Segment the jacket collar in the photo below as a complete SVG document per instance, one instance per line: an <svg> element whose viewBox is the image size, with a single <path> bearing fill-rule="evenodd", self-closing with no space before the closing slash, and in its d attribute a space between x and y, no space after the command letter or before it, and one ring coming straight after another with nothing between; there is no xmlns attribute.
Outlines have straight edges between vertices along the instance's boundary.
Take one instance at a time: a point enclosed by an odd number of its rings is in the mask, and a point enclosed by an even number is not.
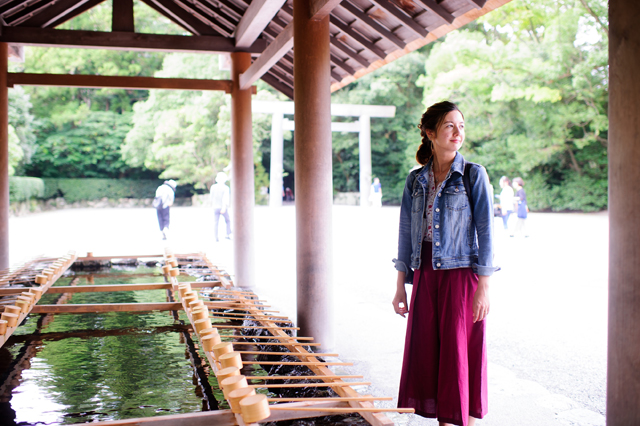
<svg viewBox="0 0 640 426"><path fill-rule="evenodd" d="M456 155L452 164L451 169L452 173L455 172L459 173L460 175L464 175L465 164L466 162L463 156L458 152L456 152ZM418 175L417 179L424 185L428 182L428 173L433 161L433 157L423 168Z"/></svg>

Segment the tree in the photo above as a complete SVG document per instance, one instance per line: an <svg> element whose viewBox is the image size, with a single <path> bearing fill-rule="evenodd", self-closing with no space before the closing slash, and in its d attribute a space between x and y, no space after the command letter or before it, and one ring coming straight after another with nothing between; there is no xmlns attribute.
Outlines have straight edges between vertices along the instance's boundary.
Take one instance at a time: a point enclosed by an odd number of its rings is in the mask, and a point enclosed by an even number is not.
<svg viewBox="0 0 640 426"><path fill-rule="evenodd" d="M449 34L445 41L435 46L426 64L426 75L419 80L424 89L424 102L426 106L447 98L458 103L466 116L468 136L462 151L471 159L486 165L492 179L496 182L501 175L522 176L528 184L530 205L534 208L560 210L599 210L607 206L607 92L608 88L607 57L606 7L601 1L546 0L542 1L522 0L507 5L479 20L479 25Z"/></svg>

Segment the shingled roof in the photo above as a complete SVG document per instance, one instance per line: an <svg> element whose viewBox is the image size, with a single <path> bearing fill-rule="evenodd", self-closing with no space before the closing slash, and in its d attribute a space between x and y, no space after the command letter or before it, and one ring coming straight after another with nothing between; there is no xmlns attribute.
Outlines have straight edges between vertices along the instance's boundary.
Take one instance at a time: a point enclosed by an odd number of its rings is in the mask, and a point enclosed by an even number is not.
<svg viewBox="0 0 640 426"><path fill-rule="evenodd" d="M113 32L78 31L54 29L59 25L99 4L105 0L0 0L1 40L12 45L27 45L175 51L193 51L218 53L240 51L251 51L254 62L241 81L244 89L260 78L289 97L293 99L293 17L292 0L208 0L140 0L147 5L188 31L192 36L136 34L133 23L133 0L113 0ZM358 78L470 22L511 0L344 0L314 0L319 17L330 15L331 90L335 91Z"/></svg>

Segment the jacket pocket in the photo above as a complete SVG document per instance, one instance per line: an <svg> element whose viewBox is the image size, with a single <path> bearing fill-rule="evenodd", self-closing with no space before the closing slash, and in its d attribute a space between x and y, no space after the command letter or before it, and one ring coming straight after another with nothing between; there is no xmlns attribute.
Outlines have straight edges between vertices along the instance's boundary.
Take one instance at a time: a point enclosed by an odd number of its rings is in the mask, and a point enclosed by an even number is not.
<svg viewBox="0 0 640 426"><path fill-rule="evenodd" d="M469 207L468 198L463 185L454 185L447 187L443 190L443 195L445 199L445 207L450 210L458 211L463 210Z"/></svg>

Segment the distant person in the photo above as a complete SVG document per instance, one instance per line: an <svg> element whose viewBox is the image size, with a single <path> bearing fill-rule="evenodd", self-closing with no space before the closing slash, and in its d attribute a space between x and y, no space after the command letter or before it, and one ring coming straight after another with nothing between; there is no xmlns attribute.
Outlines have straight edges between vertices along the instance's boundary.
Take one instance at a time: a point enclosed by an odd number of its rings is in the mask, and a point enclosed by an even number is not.
<svg viewBox="0 0 640 426"><path fill-rule="evenodd" d="M511 236L518 234L528 237L528 233L526 227L526 220L528 216L529 209L528 207L526 193L523 187L525 183L521 177L516 177L513 181L514 190L517 192L515 197L517 204L517 220L514 233L511 234Z"/></svg>
<svg viewBox="0 0 640 426"><path fill-rule="evenodd" d="M226 183L228 176L223 172L219 172L216 176L215 181L216 183L211 187L210 194L212 205L214 212L214 231L216 242L219 241L218 233L219 221L221 214L224 218L226 223L226 239L230 239L231 231L230 217L228 211L230 203L230 190Z"/></svg>
<svg viewBox="0 0 640 426"><path fill-rule="evenodd" d="M514 190L508 177L502 176L499 182L500 187L502 188L501 192L499 196L501 212L502 214L503 226L505 230L509 229L508 225L509 217L514 211L515 200L514 197Z"/></svg>
<svg viewBox="0 0 640 426"><path fill-rule="evenodd" d="M380 181L378 177L376 177L371 185L369 198L372 207L382 207L382 196L381 185Z"/></svg>
<svg viewBox="0 0 640 426"><path fill-rule="evenodd" d="M455 104L445 101L430 106L423 115L419 126L422 142L416 154L416 160L422 166L410 172L406 180L401 203L398 246L396 291L392 303L396 313L408 319L398 402L398 407L415 409L417 415L438 419L441 426L451 424L472 426L487 413L488 394L485 319L489 312L489 280L496 269L493 265L493 195L485 167L469 162L458 152L465 139L464 116ZM408 305L405 283L413 283L410 310Z"/></svg>
<svg viewBox="0 0 640 426"><path fill-rule="evenodd" d="M170 207L174 204L175 196L175 191L177 184L175 180L167 180L157 188L153 205L156 209L159 226L162 236L162 240L166 240L169 238L170 216Z"/></svg>
<svg viewBox="0 0 640 426"><path fill-rule="evenodd" d="M287 187L286 189L285 187L285 201L293 201L294 199L293 193L291 189L292 188Z"/></svg>

